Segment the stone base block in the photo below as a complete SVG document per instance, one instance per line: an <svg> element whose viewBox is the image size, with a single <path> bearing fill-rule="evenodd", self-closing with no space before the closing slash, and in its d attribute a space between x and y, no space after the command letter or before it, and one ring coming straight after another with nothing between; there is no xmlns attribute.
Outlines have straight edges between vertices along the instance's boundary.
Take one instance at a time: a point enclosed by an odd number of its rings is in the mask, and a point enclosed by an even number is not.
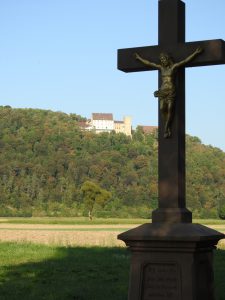
<svg viewBox="0 0 225 300"><path fill-rule="evenodd" d="M214 230L198 224L177 223L179 224L152 223L154 224L145 224L133 229L119 235L118 238L124 241L131 251L131 262L129 292L128 300L214 300L213 269L213 250L218 241L225 236Z"/></svg>
<svg viewBox="0 0 225 300"><path fill-rule="evenodd" d="M167 223L191 223L192 221L192 213L186 208L158 208L152 212L152 221L153 223L157 222L158 223L162 223L166 222Z"/></svg>

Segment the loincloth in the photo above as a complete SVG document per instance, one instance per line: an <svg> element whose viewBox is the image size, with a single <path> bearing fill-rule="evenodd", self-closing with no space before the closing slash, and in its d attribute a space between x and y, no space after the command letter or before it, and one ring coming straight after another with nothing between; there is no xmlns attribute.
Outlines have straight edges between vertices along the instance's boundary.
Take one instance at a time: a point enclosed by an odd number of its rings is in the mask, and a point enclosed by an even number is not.
<svg viewBox="0 0 225 300"><path fill-rule="evenodd" d="M164 101L165 102L173 102L176 95L175 90L176 89L162 89L164 90L159 90L155 92L154 91L154 96L159 98L159 99Z"/></svg>

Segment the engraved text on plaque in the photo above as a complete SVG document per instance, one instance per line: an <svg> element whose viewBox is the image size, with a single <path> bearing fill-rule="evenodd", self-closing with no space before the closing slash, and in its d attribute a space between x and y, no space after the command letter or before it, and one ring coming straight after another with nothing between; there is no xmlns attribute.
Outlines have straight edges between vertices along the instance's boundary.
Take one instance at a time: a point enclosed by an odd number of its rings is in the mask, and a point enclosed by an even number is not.
<svg viewBox="0 0 225 300"><path fill-rule="evenodd" d="M178 265L174 263L149 263L144 266L143 271L143 289L142 300L162 300L169 299L180 300L180 287Z"/></svg>

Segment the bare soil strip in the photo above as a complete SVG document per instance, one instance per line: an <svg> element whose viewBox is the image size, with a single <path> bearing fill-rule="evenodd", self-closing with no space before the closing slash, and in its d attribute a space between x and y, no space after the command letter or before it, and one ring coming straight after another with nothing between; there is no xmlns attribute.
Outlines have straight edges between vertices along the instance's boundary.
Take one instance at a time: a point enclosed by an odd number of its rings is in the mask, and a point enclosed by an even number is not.
<svg viewBox="0 0 225 300"><path fill-rule="evenodd" d="M92 232L87 231L83 232L55 231L40 231L36 230L30 231L22 231L20 230L16 231L8 230L0 231L0 241L26 242L30 242L40 244L45 244L65 246L101 246L105 247L124 246L124 243L118 240L117 239L118 231L114 232L103 231L99 232L91 231Z"/></svg>
<svg viewBox="0 0 225 300"><path fill-rule="evenodd" d="M39 244L43 244L63 246L93 246L112 247L116 246L123 247L126 245L121 241L117 240L117 236L119 233L131 228L138 226L133 224L131 225L64 225L55 224L57 225L29 224L0 224L0 241L28 242ZM224 229L220 231L225 232L224 225L213 225L212 228L218 229ZM225 239L219 242L221 246L225 247ZM114 227L115 231L112 231Z"/></svg>

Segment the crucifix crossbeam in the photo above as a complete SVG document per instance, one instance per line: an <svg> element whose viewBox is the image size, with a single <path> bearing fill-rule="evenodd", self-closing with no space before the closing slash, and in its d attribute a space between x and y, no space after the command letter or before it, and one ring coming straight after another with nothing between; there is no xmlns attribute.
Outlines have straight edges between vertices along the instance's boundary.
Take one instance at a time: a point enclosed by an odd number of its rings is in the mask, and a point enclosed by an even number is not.
<svg viewBox="0 0 225 300"><path fill-rule="evenodd" d="M159 70L159 90L154 95L159 98L159 164L158 168L159 184L159 208L153 212L152 217L153 222L168 222L172 223L181 222L191 222L192 218L191 212L186 209L185 192L185 67L194 67L225 64L225 42L219 39L215 40L189 42L185 43L185 5L183 1L179 0L159 0L159 30L158 34L159 46L153 46L141 47L122 49L118 49L118 69L125 72L131 72ZM160 53L165 53L172 58L174 63L168 72L167 67L160 65ZM185 65L177 69L175 74L173 67L182 61L186 61ZM170 86L169 92L165 89L165 85L169 82Z"/></svg>
<svg viewBox="0 0 225 300"><path fill-rule="evenodd" d="M134 53L137 53L149 60L157 62L159 59L160 53L165 52L171 54L175 62L176 61L180 61L195 51L199 47L205 51L193 61L189 62L185 67L194 67L214 65L225 64L225 42L220 39L216 40L200 41L195 42L181 43L175 45L157 46L150 46L133 48L121 49L118 50L118 69L125 72L132 72L145 71L158 70L155 68L146 66L134 59Z"/></svg>

